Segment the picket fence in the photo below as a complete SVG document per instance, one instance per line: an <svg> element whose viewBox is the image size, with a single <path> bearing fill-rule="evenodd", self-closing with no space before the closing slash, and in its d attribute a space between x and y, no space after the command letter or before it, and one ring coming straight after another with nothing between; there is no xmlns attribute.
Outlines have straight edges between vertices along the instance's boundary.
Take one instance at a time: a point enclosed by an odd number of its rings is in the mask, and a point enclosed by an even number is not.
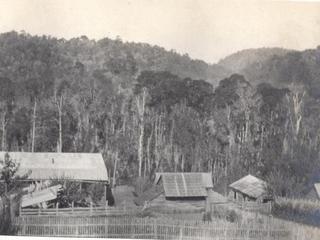
<svg viewBox="0 0 320 240"><path fill-rule="evenodd" d="M225 240L289 240L293 239L290 230L283 228L271 228L259 226L242 226L234 224L195 222L186 222L163 219L128 217L77 217L27 216L18 217L13 220L14 224L19 228L18 235L29 236L41 236L80 237L127 238L152 239L172 239Z"/></svg>
<svg viewBox="0 0 320 240"><path fill-rule="evenodd" d="M267 214L271 213L272 207L272 202L264 203L252 202L247 201L243 202L235 202L236 205L241 209L247 211L258 212Z"/></svg>

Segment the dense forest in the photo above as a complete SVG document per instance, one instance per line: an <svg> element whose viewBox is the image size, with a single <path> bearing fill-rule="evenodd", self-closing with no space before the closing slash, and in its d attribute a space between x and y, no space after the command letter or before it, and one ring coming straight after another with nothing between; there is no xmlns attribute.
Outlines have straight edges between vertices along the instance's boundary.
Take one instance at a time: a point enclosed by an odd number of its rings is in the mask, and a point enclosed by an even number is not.
<svg viewBox="0 0 320 240"><path fill-rule="evenodd" d="M285 196L298 196L306 192L313 182L320 179L319 157L320 145L320 48L301 52L282 49L263 49L242 51L222 60L217 64L209 64L156 46L124 42L120 39L112 40L107 38L97 41L91 40L84 36L68 40L44 36L32 36L25 33L8 32L0 35L0 134L2 151L102 152L110 175L115 179L117 184L127 183L139 176L153 179L155 171L210 171L216 188L223 193L226 189L227 184L246 174L251 173L270 182L278 195Z"/></svg>

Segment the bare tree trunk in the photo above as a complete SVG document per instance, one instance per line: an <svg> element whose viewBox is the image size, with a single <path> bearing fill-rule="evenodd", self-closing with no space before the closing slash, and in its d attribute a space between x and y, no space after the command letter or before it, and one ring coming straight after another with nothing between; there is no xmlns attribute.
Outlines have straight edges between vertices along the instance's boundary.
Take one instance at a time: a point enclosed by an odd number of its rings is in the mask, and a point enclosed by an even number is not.
<svg viewBox="0 0 320 240"><path fill-rule="evenodd" d="M185 157L183 153L182 155L182 160L181 167L181 171L184 172L185 166Z"/></svg>
<svg viewBox="0 0 320 240"><path fill-rule="evenodd" d="M2 149L1 147L2 151L5 151L6 137L6 123L7 125L6 120L6 113L4 113L2 119Z"/></svg>
<svg viewBox="0 0 320 240"><path fill-rule="evenodd" d="M118 158L118 153L117 151L115 155L114 166L113 173L112 188L116 187L115 186L116 180L116 173Z"/></svg>
<svg viewBox="0 0 320 240"><path fill-rule="evenodd" d="M143 90L142 103L138 99L138 106L139 114L141 119L140 128L139 144L138 153L138 159L139 163L138 176L141 177L142 169L142 165L144 149L143 150L144 142L144 134L145 128L144 124L145 106L146 95L146 91L145 89Z"/></svg>
<svg viewBox="0 0 320 240"><path fill-rule="evenodd" d="M31 152L34 152L35 146L35 140L36 128L35 130L36 126L36 117L37 103L37 99L35 99L34 102L33 116L32 125L32 137Z"/></svg>
<svg viewBox="0 0 320 240"><path fill-rule="evenodd" d="M234 134L232 130L231 121L231 108L228 104L227 107L227 124L229 132L228 141L229 139L229 148L228 155L225 159L225 195L227 195L228 177L228 167L229 161L232 161L232 150L234 143Z"/></svg>
<svg viewBox="0 0 320 240"><path fill-rule="evenodd" d="M152 138L153 136L154 128L152 127L150 136L149 136L147 144L147 160L148 172L150 175L151 169L151 153L150 155L151 149L150 151ZM146 166L145 168L147 168Z"/></svg>
<svg viewBox="0 0 320 240"><path fill-rule="evenodd" d="M161 115L159 116L161 117L157 117L155 125L155 163L157 171L158 169L159 168L162 154L162 149L164 145L163 136L162 124Z"/></svg>
<svg viewBox="0 0 320 240"><path fill-rule="evenodd" d="M171 159L169 160L174 161L174 168L176 173L176 163L175 158L174 143L174 135L175 121L173 117L172 122L172 124L170 134L170 143L171 155Z"/></svg>
<svg viewBox="0 0 320 240"><path fill-rule="evenodd" d="M58 104L57 103L59 115L59 142L57 152L62 152L62 143L63 145L62 140L62 105L63 100L62 96L60 96L60 100Z"/></svg>

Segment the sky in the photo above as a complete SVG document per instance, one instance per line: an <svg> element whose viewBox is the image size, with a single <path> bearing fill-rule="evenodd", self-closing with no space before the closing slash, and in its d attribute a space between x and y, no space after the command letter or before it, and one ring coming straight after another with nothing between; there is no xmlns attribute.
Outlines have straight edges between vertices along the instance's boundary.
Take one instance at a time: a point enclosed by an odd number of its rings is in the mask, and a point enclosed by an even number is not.
<svg viewBox="0 0 320 240"><path fill-rule="evenodd" d="M182 54L186 53L192 58L204 60L210 63L214 63L226 56L243 49L265 47L281 47L300 50L317 47L320 43L320 1L308 1L300 2L296 1L232 0L223 0L219 1L211 0L0 0L0 33L14 30L19 32L23 30L33 35L49 35L55 37L68 39L85 35L89 38L98 40L105 37L114 38L120 36L123 41L136 42L143 42L164 47L168 50L173 49Z"/></svg>

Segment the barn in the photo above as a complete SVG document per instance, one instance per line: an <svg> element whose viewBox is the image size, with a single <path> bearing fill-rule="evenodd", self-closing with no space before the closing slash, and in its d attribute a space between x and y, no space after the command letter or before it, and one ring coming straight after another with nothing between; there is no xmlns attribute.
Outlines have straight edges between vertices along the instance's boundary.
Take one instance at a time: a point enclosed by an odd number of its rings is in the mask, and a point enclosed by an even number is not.
<svg viewBox="0 0 320 240"><path fill-rule="evenodd" d="M264 203L272 200L273 199L268 192L268 184L264 181L256 177L249 174L249 175L246 176L229 185L230 190L229 194L229 198L230 198L235 201L255 201Z"/></svg>
<svg viewBox="0 0 320 240"><path fill-rule="evenodd" d="M91 184L98 183L105 184L105 189L109 182L107 170L103 159L101 153L67 153L45 152L0 152L0 169L6 157L8 157L14 161L19 166L16 174L20 176L25 176L22 181L30 184L26 189L29 193L31 188L34 193L32 195L25 195L22 199L24 206L43 201L47 201L53 199L57 196L57 192L60 186L50 186L50 182L53 180L58 180L76 182L80 183L80 189L83 183L87 183Z"/></svg>

